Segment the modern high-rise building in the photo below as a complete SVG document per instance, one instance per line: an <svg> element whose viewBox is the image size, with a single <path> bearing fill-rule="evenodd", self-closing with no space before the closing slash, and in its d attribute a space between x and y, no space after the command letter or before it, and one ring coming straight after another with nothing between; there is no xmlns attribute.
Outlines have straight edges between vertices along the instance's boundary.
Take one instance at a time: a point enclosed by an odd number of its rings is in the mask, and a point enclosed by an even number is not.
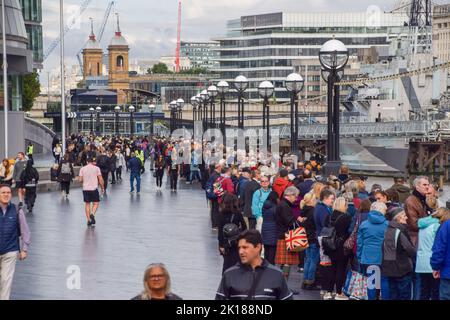
<svg viewBox="0 0 450 320"><path fill-rule="evenodd" d="M43 69L43 42L42 19L42 0L20 0L21 7L27 35L28 37L28 49L33 51L33 69Z"/></svg>
<svg viewBox="0 0 450 320"><path fill-rule="evenodd" d="M180 56L189 58L192 67L197 68L204 68L209 70L218 67L219 65L216 59L219 57L219 52L216 50L219 46L219 42L181 42L180 52Z"/></svg>
<svg viewBox="0 0 450 320"><path fill-rule="evenodd" d="M433 24L433 52L434 56L438 58L441 62L445 62L450 61L450 4L445 5L434 6Z"/></svg>
<svg viewBox="0 0 450 320"><path fill-rule="evenodd" d="M278 101L285 101L289 100L289 94L284 87L284 81L288 75L294 71L296 66L303 65L299 60L306 60L310 63L315 61L315 65L308 65L310 72L320 67L317 58L321 47L326 41L335 38L343 42L348 48L350 55L357 57L361 49L375 48L381 57L390 53L390 40L393 34L407 37L408 29L405 25L407 15L384 13L373 14L348 12L318 13L280 13L244 16L239 19L231 20L227 22L227 35L216 39L220 44L218 50L220 67L212 70L219 72L222 78L227 81L233 81L235 77L242 74L249 79L248 98L253 99L259 99L257 88L260 82L267 80L272 81L276 87L275 96ZM310 76L317 78L317 73Z"/></svg>

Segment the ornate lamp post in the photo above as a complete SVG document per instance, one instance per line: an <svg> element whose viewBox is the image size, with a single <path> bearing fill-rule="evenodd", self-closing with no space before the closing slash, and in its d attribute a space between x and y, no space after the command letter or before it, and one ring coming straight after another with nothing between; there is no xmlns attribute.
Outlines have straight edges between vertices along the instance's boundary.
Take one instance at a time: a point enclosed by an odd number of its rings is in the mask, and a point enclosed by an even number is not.
<svg viewBox="0 0 450 320"><path fill-rule="evenodd" d="M322 76L327 77L328 93L328 130L327 153L327 162L325 166L325 175L337 174L341 165L340 156L339 140L340 128L339 120L340 108L340 90L339 85L335 85L343 76L343 71L348 62L349 56L347 48L340 40L332 39L325 43L320 50L319 57L320 62L323 68Z"/></svg>
<svg viewBox="0 0 450 320"><path fill-rule="evenodd" d="M90 109L89 107L90 114L91 112L90 119L90 129L92 135L94 132L94 117L95 109L91 107Z"/></svg>
<svg viewBox="0 0 450 320"><path fill-rule="evenodd" d="M291 154L298 154L298 128L299 124L298 119L299 116L298 111L298 95L302 90L304 86L304 79L300 74L296 73L292 73L286 78L285 85L286 89L291 93L291 106L290 110L291 122Z"/></svg>
<svg viewBox="0 0 450 320"><path fill-rule="evenodd" d="M226 113L225 96L228 92L229 90L229 86L228 82L224 81L220 81L217 85L218 92L220 95L220 128L224 139L225 147L226 145Z"/></svg>
<svg viewBox="0 0 450 320"><path fill-rule="evenodd" d="M97 122L96 127L96 136L100 136L101 132L100 131L100 114L102 110L100 106L96 107Z"/></svg>
<svg viewBox="0 0 450 320"><path fill-rule="evenodd" d="M130 138L132 138L134 134L134 117L135 107L131 105L130 107L129 105L130 119Z"/></svg>
<svg viewBox="0 0 450 320"><path fill-rule="evenodd" d="M248 87L249 83L247 78L245 76L239 75L241 76L236 77L233 83L233 84L236 89L238 93L238 125L239 129L243 129L244 127L244 105L243 94Z"/></svg>
<svg viewBox="0 0 450 320"><path fill-rule="evenodd" d="M208 105L209 95L207 90L205 88L200 94L202 100L204 117L205 123L205 130L209 129L210 127L211 118L210 120L208 117Z"/></svg>
<svg viewBox="0 0 450 320"><path fill-rule="evenodd" d="M150 132L150 136L151 140L153 140L154 130L154 113L156 109L156 105L154 104L150 104L149 107L151 119Z"/></svg>
<svg viewBox="0 0 450 320"><path fill-rule="evenodd" d="M193 122L197 121L197 111L198 103L197 98L198 97L194 96L192 98L191 96L190 102L193 108L192 111L193 112L192 115Z"/></svg>
<svg viewBox="0 0 450 320"><path fill-rule="evenodd" d="M266 131L267 139L267 143L268 151L270 148L270 127L269 106L269 98L273 95L274 91L274 85L269 81L264 81L262 82L261 82L258 88L259 95L263 98L263 129L268 130Z"/></svg>
<svg viewBox="0 0 450 320"><path fill-rule="evenodd" d="M204 130L206 126L205 125L204 111L203 100L200 93L195 96L198 104L198 112L197 110L198 116L198 120L201 121L202 121L203 130Z"/></svg>
<svg viewBox="0 0 450 320"><path fill-rule="evenodd" d="M170 122L170 128L171 134L176 128L176 115L177 103L174 99L169 105L170 111L171 111Z"/></svg>
<svg viewBox="0 0 450 320"><path fill-rule="evenodd" d="M121 110L120 106L116 106L114 109L115 113L115 135L118 137L120 135L119 130L119 113Z"/></svg>
<svg viewBox="0 0 450 320"><path fill-rule="evenodd" d="M215 102L215 98L217 97L218 93L218 89L216 86L212 85L210 86L209 86L207 90L210 98L210 113L211 127L213 128L217 127L216 125L216 121Z"/></svg>
<svg viewBox="0 0 450 320"><path fill-rule="evenodd" d="M180 98L180 99L177 100L177 104L178 120L179 123L178 124L179 127L183 127L182 120L183 120L182 113L183 108L185 104L184 100Z"/></svg>

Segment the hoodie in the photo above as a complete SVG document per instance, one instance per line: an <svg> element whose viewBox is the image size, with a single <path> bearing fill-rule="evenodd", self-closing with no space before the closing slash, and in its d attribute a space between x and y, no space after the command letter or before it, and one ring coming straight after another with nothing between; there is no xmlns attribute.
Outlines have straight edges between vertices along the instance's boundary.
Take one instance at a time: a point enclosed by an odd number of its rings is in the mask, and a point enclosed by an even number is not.
<svg viewBox="0 0 450 320"><path fill-rule="evenodd" d="M357 258L360 263L366 265L382 265L382 249L385 232L389 224L383 214L377 211L371 211L368 215L368 219L361 224L358 230L357 241Z"/></svg>
<svg viewBox="0 0 450 320"><path fill-rule="evenodd" d="M418 238L418 247L415 273L432 273L432 269L430 261L432 254L432 248L435 240L436 234L439 228L440 224L438 219L429 216L418 220L419 233Z"/></svg>
<svg viewBox="0 0 450 320"><path fill-rule="evenodd" d="M277 192L277 195L278 193L280 199L281 199L285 190L290 186L292 186L292 184L290 181L280 177L279 177L274 181L273 186L273 191Z"/></svg>

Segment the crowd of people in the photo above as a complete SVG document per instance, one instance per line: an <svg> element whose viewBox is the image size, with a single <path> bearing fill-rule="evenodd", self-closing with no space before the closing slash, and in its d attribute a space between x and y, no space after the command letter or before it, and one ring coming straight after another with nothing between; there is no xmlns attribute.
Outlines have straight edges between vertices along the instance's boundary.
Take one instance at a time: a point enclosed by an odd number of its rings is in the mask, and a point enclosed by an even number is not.
<svg viewBox="0 0 450 320"><path fill-rule="evenodd" d="M440 199L438 189L424 176L415 178L411 190L402 177L394 178L394 183L388 190L375 183L367 190L367 178L350 174L348 167L342 166L338 176L322 176L321 164L315 158L305 161L294 162L292 157L286 157L275 166L266 162L262 163L245 158L238 164L230 158L219 161L207 161L197 152L200 145L190 141L190 148L180 148L175 141L163 138L134 138L85 136L80 134L67 138L67 149L63 154L59 141L55 139L53 148L55 163L51 174L61 185L62 197L69 197L71 183L76 179L82 183L87 227L94 227L101 198L107 195L108 185L122 182L123 171L129 172L130 193L140 195L141 179L147 161L154 178L157 192L162 192L163 177L166 173L171 192L176 192L181 179L188 184L199 183L208 201L212 228L218 235L218 253L223 257L222 278L216 299L290 299L301 290L319 290L324 300L372 299L395 300L450 300L450 211ZM5 158L0 167L0 203L4 215L22 212L24 200L30 213L33 209L39 175L33 164L33 158L20 152L14 164ZM149 265L144 277L144 291L134 299L180 299L170 292L170 277L164 264ZM303 272L303 283L292 289L287 286L289 277L296 271ZM0 253L0 264L6 263L6 255L11 252L27 252L15 246L8 249L2 241ZM12 234L11 238L25 236L29 244L29 233L24 214L19 215L24 231ZM11 205L11 185L16 187L19 199L18 207ZM289 238L298 230L302 235L300 244ZM8 284L1 283L3 298L9 294ZM380 285L371 286L369 281L375 275ZM75 167L82 167L76 175ZM9 228L3 223L0 228Z"/></svg>

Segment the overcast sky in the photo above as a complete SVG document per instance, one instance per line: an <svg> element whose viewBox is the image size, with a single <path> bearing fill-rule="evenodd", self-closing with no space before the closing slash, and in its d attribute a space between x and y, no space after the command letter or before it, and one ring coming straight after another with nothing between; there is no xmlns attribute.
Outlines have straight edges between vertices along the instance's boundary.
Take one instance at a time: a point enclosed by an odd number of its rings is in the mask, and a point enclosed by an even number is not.
<svg viewBox="0 0 450 320"><path fill-rule="evenodd" d="M247 15L276 12L351 11L365 11L371 5L377 5L383 10L390 10L398 0L259 0L183 0L182 21L182 40L209 40L216 36L225 34L226 21ZM175 51L177 20L178 0L117 0L116 10L120 15L122 33L128 41L131 49L130 54L130 59L147 59L158 58L162 55L173 55ZM89 17L94 18L94 31L97 32L103 19L109 0L92 0L90 6L80 17L74 28L66 36L65 47L66 65L76 64L76 55L83 46L89 35L90 30ZM53 0L43 0L43 17L44 51L59 34L59 1ZM78 12L82 0L65 0L65 16L66 22ZM115 19L113 13L110 18L101 43L105 51L110 39L114 35ZM44 74L59 66L59 46L44 63Z"/></svg>

